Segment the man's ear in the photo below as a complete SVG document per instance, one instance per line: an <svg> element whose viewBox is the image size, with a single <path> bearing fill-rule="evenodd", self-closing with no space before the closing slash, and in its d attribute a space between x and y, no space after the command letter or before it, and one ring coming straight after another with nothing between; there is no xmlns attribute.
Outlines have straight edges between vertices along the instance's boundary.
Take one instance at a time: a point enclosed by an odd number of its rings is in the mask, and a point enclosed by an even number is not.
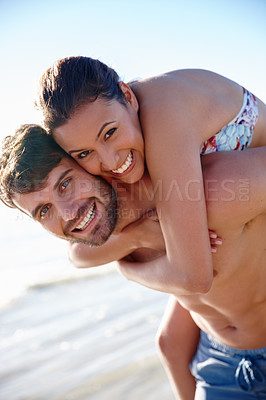
<svg viewBox="0 0 266 400"><path fill-rule="evenodd" d="M129 86L125 83L121 81L121 82L118 83L120 88L124 94L126 102L132 106L137 113L139 109L139 105L136 97L134 93Z"/></svg>

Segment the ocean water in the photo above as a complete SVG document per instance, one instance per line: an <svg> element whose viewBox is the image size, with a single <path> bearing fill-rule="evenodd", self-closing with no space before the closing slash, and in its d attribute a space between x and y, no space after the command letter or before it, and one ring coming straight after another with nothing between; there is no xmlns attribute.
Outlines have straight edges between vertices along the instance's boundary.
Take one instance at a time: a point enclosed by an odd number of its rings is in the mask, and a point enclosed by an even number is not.
<svg viewBox="0 0 266 400"><path fill-rule="evenodd" d="M65 242L46 233L40 226L18 212L4 207L0 205L1 226L0 231L0 247L1 251L0 272L0 399L11 400L132 400L173 400L171 388L159 359L154 338L168 300L168 295L148 289L127 281L115 270L115 263L91 269L77 270L68 261Z"/></svg>

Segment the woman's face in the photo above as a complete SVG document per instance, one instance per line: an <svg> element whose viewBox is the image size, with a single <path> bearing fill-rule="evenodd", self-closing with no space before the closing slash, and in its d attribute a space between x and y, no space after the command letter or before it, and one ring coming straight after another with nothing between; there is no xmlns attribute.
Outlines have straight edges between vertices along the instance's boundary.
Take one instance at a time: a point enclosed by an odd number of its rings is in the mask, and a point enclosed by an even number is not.
<svg viewBox="0 0 266 400"><path fill-rule="evenodd" d="M126 85L121 87L124 92L127 103L124 105L115 100L108 102L98 98L95 102L86 104L76 111L67 123L55 129L53 135L57 143L81 165L85 170L94 175L99 175L108 178L115 178L128 183L134 183L141 179L144 172L144 142L138 116L138 103L132 91Z"/></svg>

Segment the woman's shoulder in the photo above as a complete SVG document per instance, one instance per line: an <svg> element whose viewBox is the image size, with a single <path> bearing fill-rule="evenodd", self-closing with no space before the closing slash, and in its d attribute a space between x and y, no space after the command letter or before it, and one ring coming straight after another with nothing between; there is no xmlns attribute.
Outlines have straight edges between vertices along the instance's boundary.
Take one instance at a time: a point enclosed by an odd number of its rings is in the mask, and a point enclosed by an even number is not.
<svg viewBox="0 0 266 400"><path fill-rule="evenodd" d="M240 108L242 103L242 88L234 82L215 73L210 71L195 69L173 71L150 79L139 84L140 116L142 126L145 132L145 141L149 131L162 130L169 123L175 127L175 131L195 132L198 140L204 141L217 132L236 115Z"/></svg>
<svg viewBox="0 0 266 400"><path fill-rule="evenodd" d="M224 108L234 107L234 104L242 101L242 87L233 81L214 72L201 69L182 69L172 71L147 79L139 81L136 87L136 91L140 106L145 114L156 113L158 109L171 112L174 110L178 113L183 113L189 109L191 113L195 113L195 115L200 115L207 110L216 114L216 109L223 111Z"/></svg>
<svg viewBox="0 0 266 400"><path fill-rule="evenodd" d="M215 92L219 91L222 93L234 88L239 85L233 81L215 72L202 69L177 69L154 76L144 79L140 79L132 82L132 90L140 97L145 100L154 101L158 97L167 96L170 92L176 96L176 91L190 95L191 92L202 94L202 93ZM157 93L156 97L150 96ZM158 90L160 95L158 96Z"/></svg>
<svg viewBox="0 0 266 400"><path fill-rule="evenodd" d="M134 83L133 90L138 98L142 118L150 116L153 117L156 115L161 117L166 114L175 112L176 117L180 113L182 114L188 109L196 111L196 108L203 104L208 108L208 103L216 92L210 88L209 82L213 73L209 71L194 69L183 69L181 70L175 70Z"/></svg>
<svg viewBox="0 0 266 400"><path fill-rule="evenodd" d="M229 80L218 73L212 71L201 69L195 69L191 68L189 69L179 69L173 70L156 75L146 78L142 79L138 79L132 80L129 84L133 89L139 91L144 90L151 89L160 85L168 84L172 83L177 84L182 84L192 82L196 83L197 81L206 82L212 81L216 81Z"/></svg>

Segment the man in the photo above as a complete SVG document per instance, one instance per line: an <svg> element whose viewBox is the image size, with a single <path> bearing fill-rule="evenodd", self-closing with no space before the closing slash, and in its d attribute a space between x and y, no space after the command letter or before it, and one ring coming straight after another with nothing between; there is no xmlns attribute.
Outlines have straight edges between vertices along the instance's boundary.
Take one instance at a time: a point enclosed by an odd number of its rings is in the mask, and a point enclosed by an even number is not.
<svg viewBox="0 0 266 400"><path fill-rule="evenodd" d="M171 316L161 333L159 341L169 370L181 396L179 376L176 343L179 333L174 318L176 313L184 312L184 323L191 329L188 341L196 341L198 332L191 317L202 331L199 347L192 364L192 370L197 380L196 399L203 398L219 399L226 398L266 398L265 335L266 331L265 256L266 207L265 194L266 167L265 148L249 150L238 154L227 153L213 154L202 160L205 183L209 227L217 231L223 240L223 245L213 257L214 267L214 282L208 293L190 293L180 285L176 287L165 271L158 270L156 262L153 271L147 270L141 262L121 262L121 269L128 278L158 290L166 291L175 296L174 308L170 310ZM139 183L133 186L120 183L116 185L117 201L111 187L102 180L90 176L65 155L38 126L22 127L15 137L7 140L1 160L1 198L7 205L18 208L40 222L45 229L58 236L69 240L113 250L110 244L127 237L119 258L130 255L133 261L145 261L161 254L164 246L163 238L159 236L158 223L148 216L154 209L154 196L153 189L147 176ZM185 352L187 356L192 350L192 346ZM152 243L154 236L156 244Z"/></svg>

